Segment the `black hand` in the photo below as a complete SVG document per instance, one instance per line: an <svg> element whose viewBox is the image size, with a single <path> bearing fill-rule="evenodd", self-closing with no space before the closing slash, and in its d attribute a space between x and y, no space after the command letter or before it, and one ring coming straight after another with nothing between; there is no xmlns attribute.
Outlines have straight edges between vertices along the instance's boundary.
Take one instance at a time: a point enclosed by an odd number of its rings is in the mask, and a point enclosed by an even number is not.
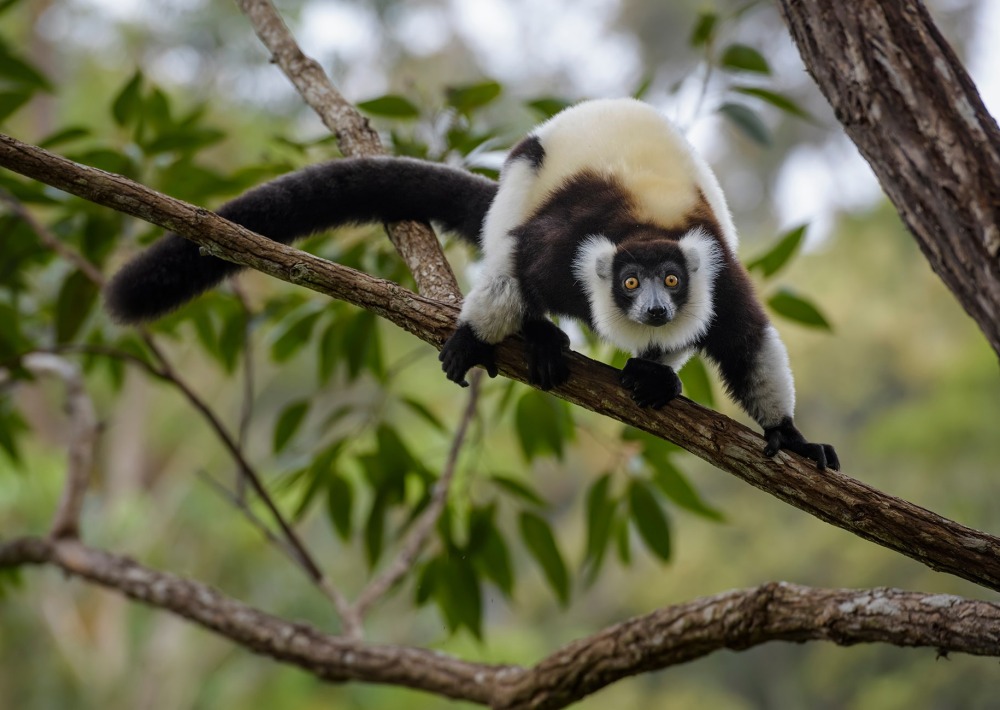
<svg viewBox="0 0 1000 710"><path fill-rule="evenodd" d="M522 331L525 342L525 352L528 365L529 382L546 391L567 381L570 373L566 355L569 345L569 337L552 322L544 319L527 321L524 325Z"/></svg>
<svg viewBox="0 0 1000 710"><path fill-rule="evenodd" d="M479 339L469 323L462 323L445 343L439 355L439 359L442 363L442 368L448 379L464 387L468 386L465 376L469 369L476 365L482 365L491 378L497 376L498 370L495 361L495 346Z"/></svg>
<svg viewBox="0 0 1000 710"><path fill-rule="evenodd" d="M623 387L629 390L634 401L641 407L660 408L680 394L681 390L681 383L679 378L672 368L653 361L640 358L630 358L623 369L621 374L620 381Z"/></svg>
<svg viewBox="0 0 1000 710"><path fill-rule="evenodd" d="M785 417L777 426L766 428L764 433L767 443L764 452L766 456L773 456L782 449L796 453L815 462L819 470L825 470L828 466L834 470L840 470L840 462L835 450L830 444L809 443L794 425L791 417Z"/></svg>

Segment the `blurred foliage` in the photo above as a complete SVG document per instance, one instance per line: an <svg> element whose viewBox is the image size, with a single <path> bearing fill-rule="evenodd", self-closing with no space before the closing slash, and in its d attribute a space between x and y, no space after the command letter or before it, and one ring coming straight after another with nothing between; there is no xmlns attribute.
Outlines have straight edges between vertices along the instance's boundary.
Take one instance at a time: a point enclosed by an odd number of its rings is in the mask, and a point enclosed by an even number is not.
<svg viewBox="0 0 1000 710"><path fill-rule="evenodd" d="M488 382L445 509L427 553L371 618L371 639L426 644L469 657L527 663L564 641L658 605L777 578L833 586L889 584L967 593L970 589L819 523L708 469L673 445L583 411L518 383ZM430 348L366 312L249 273L173 314L150 328L179 371L234 429L247 413L246 452L334 580L352 596L391 559L399 541L431 499L466 394L444 382ZM134 331L115 327L101 313L97 285L55 253L11 210L0 212L0 361L20 385L0 392L0 537L43 529L57 499L63 468L58 388L28 381L17 360L28 352L62 347L81 362L105 426L84 526L89 540L206 581L265 609L336 630L326 600L234 510L187 474L199 470L228 485L236 468L209 430L169 384L148 378L130 362L157 360ZM786 333L800 386L800 423L837 445L850 471L892 491L984 528L998 522L984 491L983 462L1000 460L997 439L985 424L1000 416L994 360L889 212L854 217L820 252L806 253L806 225L789 229L747 261L771 312L794 324ZM1 574L0 695L18 707L305 707L344 703L351 707L436 706L436 701L393 689L326 686L300 672L281 668L171 619L51 574ZM248 117L221 95L210 101L158 83L129 63L112 88L105 73L83 90L47 73L0 28L0 126L79 161L129 176L166 193L209 207L276 175L336 153L330 138L301 139L287 117ZM974 707L993 677L973 658L924 668L934 654L811 646L804 650L767 647L620 684L583 704L601 708L610 696L633 705L668 695L679 706L708 700L716 707L913 707L929 697L940 706ZM573 101L555 91L530 93L481 77L431 93L400 87L360 102L395 153L448 162L496 176L501 154L521 132L511 114L541 121ZM762 106L801 122L812 114L773 83L767 54L735 33L754 3L690 14L681 34L695 63L681 82L695 86L695 115L717 114L761 147L773 143ZM107 273L159 234L152 227L2 171L0 189L37 215L46 230ZM362 228L307 239L303 247L344 264L409 285L411 279L383 236ZM686 396L735 415L702 360L694 359L681 372ZM48 98L69 97L43 132L27 116ZM584 334L573 347L620 365L609 350ZM38 9L17 0L0 4L4 18ZM639 97L658 90L650 75L630 90ZM448 256L461 268L471 256L453 245Z"/></svg>

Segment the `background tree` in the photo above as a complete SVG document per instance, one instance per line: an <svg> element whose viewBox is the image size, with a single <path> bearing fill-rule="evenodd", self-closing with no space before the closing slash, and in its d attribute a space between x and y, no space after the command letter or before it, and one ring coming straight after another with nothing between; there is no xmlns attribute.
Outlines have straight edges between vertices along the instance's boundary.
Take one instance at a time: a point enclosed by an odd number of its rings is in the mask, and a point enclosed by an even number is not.
<svg viewBox="0 0 1000 710"><path fill-rule="evenodd" d="M237 643L307 669L320 678L399 684L497 706L560 706L627 675L690 660L721 647L745 649L769 640L876 641L997 655L995 606L941 593L983 594L951 578L932 577L895 555L852 542L741 486L729 489L659 435L826 521L993 590L1000 584L996 539L885 495L847 476L821 475L790 457L763 461L758 437L734 421L682 401L654 418L619 400L611 369L581 360L583 376L556 394L600 413L592 416L516 384L492 383L467 395L441 388L432 350L374 318L373 312L438 346L456 315L454 283L432 239L403 266L383 241L366 232L311 243L320 254L357 271L266 243L183 204L5 138L0 153L3 165L197 239L210 250L363 307L360 311L250 277L139 334L111 328L95 309L98 288L124 232L145 243L159 232L5 172L3 357L17 400L5 400L0 445L29 475L3 475L6 534L49 526L49 536L9 539L0 549L9 582L24 564L46 563L195 621ZM907 497L943 504L938 466L947 461L957 516L988 529L991 513L981 468L998 447L983 422L997 409L995 362L968 324L954 319L892 221L877 213L859 222L800 274L809 294L821 294L826 318L779 273L783 288L764 283L773 309L804 324L849 323L835 337L808 339L796 364L809 417L852 420L832 406L845 400L855 407L847 448L900 491L894 472L907 471ZM995 157L996 127L919 5L863 6L864 22L804 4L784 8L797 38L816 27L837 28L842 38L809 64L820 78L854 77L847 90L873 112L853 113L836 86L826 88L896 201L958 218L913 226L937 259L933 238L947 238L991 294L990 234L997 202L989 169L969 171ZM156 703L169 707L347 692L360 704L386 700L377 690L314 688L306 679L240 682L261 667L223 644L201 643L189 669L167 649L192 631L143 613L128 644L157 663L140 679L127 680L135 657L114 630L133 612L86 592L70 603L62 580L47 587L33 616L18 610L25 593L9 596L11 669L55 643L66 660L42 703L65 696L94 705ZM72 124L47 127L40 95L52 84L21 52L9 47L3 57L5 119L14 126L36 112L20 133L71 156L203 204L317 157L330 145L268 141L259 166L225 168L238 134L220 132L203 107L181 104L139 72L109 92L111 132ZM494 130L559 109L565 97L536 98L512 120L499 83L479 80L422 102L395 92L360 105L383 119L394 151L492 169L492 151L521 132ZM774 135L756 109L763 104L800 117L806 111L765 79L772 68L761 52L735 40L744 12L698 15L686 36L702 60L678 94L693 92L693 114L716 112L751 141L764 144ZM940 671L924 653L918 682L899 654L878 662L854 650L849 675L873 680L838 689L840 704L878 700L882 708L934 697L982 702L993 676L966 657ZM831 697L809 668L830 665L822 649L780 665L804 673L758 674L782 650L763 650L701 665L672 697L709 692L730 704ZM337 136L343 153L375 150L373 136L258 2L243 7L275 58ZM899 101L875 70L892 63L898 46L942 69L913 95L951 96L947 101ZM673 606L593 634L601 623L723 588L788 576L794 564L798 581L844 585L896 584L930 591L830 590L774 583ZM336 637L264 614L200 585L79 542L80 517L89 544L128 549L146 563L204 579L260 607L340 632ZM882 317L926 333L915 358L913 341L897 340L872 359L847 346L878 333ZM803 230L792 229L751 262L762 277L774 277L802 245ZM174 422L128 370L161 382L208 426ZM51 374L67 383L68 420L54 422L35 382ZM25 703L44 685L28 668L7 680L6 696ZM685 371L687 393L711 405L713 392L701 369ZM69 464L36 442L48 432L68 432ZM868 283L920 288L871 304ZM184 469L197 471L219 498L172 480ZM513 619L545 628L535 639L502 632ZM949 387L913 388L912 379L943 370ZM258 527L294 567L260 553ZM901 153L920 168L917 181L896 178ZM941 196L909 195L906 185L944 185ZM669 92L671 83L653 73L642 90ZM615 577L653 578L633 594ZM724 676L728 686L706 691L697 678ZM166 434L166 441L145 440L143 419ZM517 355L504 358L505 375L521 377ZM861 121L891 111L913 122ZM970 135L943 131L955 114ZM84 497L91 468L100 473L96 492ZM759 536L746 531L770 518L775 529ZM645 685L616 685L620 697L643 692ZM788 522L806 525L808 536L787 535ZM32 618L56 633L39 640ZM65 470L69 475L59 503L53 497ZM445 643L450 656L420 649ZM244 516L219 514L226 502ZM312 584L295 584L295 566ZM648 567L676 557L672 568Z"/></svg>

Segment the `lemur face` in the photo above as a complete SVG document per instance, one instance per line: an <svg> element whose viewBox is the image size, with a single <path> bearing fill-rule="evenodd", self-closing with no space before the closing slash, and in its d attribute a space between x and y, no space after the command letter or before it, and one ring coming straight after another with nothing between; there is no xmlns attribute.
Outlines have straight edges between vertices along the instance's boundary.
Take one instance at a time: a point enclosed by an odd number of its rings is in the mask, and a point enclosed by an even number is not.
<svg viewBox="0 0 1000 710"><path fill-rule="evenodd" d="M625 242L619 245L612 264L612 277L610 285L616 304L629 319L640 324L650 326L661 326L671 322L687 301L689 286L689 275L684 256L677 243L671 240L659 240L650 242Z"/></svg>

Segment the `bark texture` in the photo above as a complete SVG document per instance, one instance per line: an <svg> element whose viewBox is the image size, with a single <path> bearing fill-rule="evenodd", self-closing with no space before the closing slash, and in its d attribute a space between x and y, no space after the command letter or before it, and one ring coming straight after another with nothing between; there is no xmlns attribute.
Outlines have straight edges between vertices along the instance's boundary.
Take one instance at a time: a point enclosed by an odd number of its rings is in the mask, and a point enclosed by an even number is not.
<svg viewBox="0 0 1000 710"><path fill-rule="evenodd" d="M807 68L836 113L837 118L867 161L933 268L984 333L994 350L1000 355L1000 129L983 104L976 87L923 6L918 0L857 0L849 3L824 0L779 0L780 8Z"/></svg>
<svg viewBox="0 0 1000 710"><path fill-rule="evenodd" d="M771 641L801 642L819 640L845 645L876 642L992 656L1000 655L1000 605L990 602L888 589L818 589L785 583L770 583L751 589L735 590L669 607L619 623L593 635L573 641L529 669L516 665L467 662L435 651L404 646L369 644L326 634L307 624L288 622L245 605L204 584L147 568L132 560L91 548L77 541L23 538L0 545L0 567L30 564L50 564L70 574L111 589L150 606L171 611L250 650L302 668L326 680L400 685L505 710L561 708L623 678L693 660L722 649L742 650Z"/></svg>

